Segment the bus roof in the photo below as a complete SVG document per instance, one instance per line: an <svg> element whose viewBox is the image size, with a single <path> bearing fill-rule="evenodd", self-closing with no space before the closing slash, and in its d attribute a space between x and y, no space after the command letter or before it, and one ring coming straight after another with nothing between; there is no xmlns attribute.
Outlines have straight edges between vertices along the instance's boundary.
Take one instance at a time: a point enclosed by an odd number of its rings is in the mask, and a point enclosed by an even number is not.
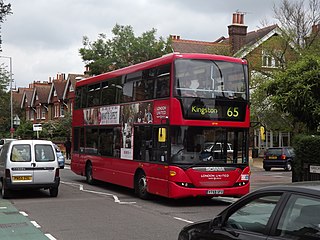
<svg viewBox="0 0 320 240"><path fill-rule="evenodd" d="M155 59L140 63L119 69L112 71L100 74L101 75L94 76L81 80L76 83L77 86L81 86L89 84L93 81L93 82L105 80L107 78L113 78L130 73L136 72L137 71L155 67L171 63L176 59L182 58L189 59L207 59L221 61L226 61L238 63L243 64L247 64L247 60L243 59L226 56L220 55L205 54L195 53L181 53L175 52L173 53L167 54Z"/></svg>

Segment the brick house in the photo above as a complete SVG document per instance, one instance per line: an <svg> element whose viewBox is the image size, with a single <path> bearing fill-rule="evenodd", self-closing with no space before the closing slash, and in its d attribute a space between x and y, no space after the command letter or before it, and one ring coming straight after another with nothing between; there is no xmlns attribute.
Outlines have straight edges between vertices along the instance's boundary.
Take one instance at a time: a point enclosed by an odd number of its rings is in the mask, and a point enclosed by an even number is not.
<svg viewBox="0 0 320 240"><path fill-rule="evenodd" d="M26 88L19 88L15 93L14 98L16 103L18 103L24 114L24 116L19 116L33 123L45 123L49 121L54 121L65 117L66 111L71 113L74 100L74 94L75 82L79 79L83 78L85 76L82 74L69 74L66 80L65 74L57 74L56 80L49 78L49 81L35 81Z"/></svg>

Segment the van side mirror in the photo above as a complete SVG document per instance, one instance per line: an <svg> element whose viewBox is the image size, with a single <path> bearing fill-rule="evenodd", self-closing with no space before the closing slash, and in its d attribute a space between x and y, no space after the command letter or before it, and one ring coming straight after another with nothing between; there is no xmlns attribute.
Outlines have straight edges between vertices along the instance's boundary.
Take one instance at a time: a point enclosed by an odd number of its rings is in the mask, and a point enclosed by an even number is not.
<svg viewBox="0 0 320 240"><path fill-rule="evenodd" d="M166 142L166 128L159 128L158 133L158 142Z"/></svg>

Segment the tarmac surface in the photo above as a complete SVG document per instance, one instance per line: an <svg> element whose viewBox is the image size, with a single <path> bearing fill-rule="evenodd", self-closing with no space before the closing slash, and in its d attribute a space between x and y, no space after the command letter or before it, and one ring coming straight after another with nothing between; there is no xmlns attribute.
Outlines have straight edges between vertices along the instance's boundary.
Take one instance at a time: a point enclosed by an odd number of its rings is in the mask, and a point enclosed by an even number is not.
<svg viewBox="0 0 320 240"><path fill-rule="evenodd" d="M28 219L27 214L16 209L10 201L0 198L0 239L13 240L39 240L43 239L47 240L49 239L54 240L55 238L49 234L46 234L41 231L36 223ZM254 159L250 159L250 167L255 168L262 168L262 158L256 158ZM68 166L70 164L70 160L65 162Z"/></svg>

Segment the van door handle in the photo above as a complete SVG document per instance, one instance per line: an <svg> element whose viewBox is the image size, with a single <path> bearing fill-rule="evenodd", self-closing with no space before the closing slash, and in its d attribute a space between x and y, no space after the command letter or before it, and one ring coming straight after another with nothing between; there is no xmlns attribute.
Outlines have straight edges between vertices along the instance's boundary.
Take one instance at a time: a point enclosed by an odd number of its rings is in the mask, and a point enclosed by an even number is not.
<svg viewBox="0 0 320 240"><path fill-rule="evenodd" d="M36 167L36 163L31 163L31 165L32 167Z"/></svg>

